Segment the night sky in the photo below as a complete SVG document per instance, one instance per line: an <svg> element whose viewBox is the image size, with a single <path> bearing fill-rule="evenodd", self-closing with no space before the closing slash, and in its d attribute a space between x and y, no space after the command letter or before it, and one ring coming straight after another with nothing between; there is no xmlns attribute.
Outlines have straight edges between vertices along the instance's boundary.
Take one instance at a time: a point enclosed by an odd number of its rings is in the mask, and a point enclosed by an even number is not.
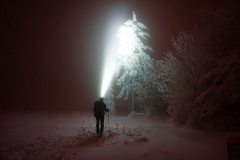
<svg viewBox="0 0 240 160"><path fill-rule="evenodd" d="M1 57L0 70L1 74L0 81L1 88L0 97L1 109L64 109L69 110L74 109L91 111L95 100L99 99L103 62L103 57L108 36L119 26L132 17L132 11L134 10L137 16L138 21L144 23L149 29L149 34L151 35L150 44L155 52L149 56L157 60L168 50L172 50L171 41L172 37L178 36L179 32L194 29L195 25L201 18L196 14L196 10L205 7L215 8L223 1L209 0L194 1L192 0L165 0L151 1L147 0L117 1L112 0L106 1L64 1L38 1L32 0L26 1L6 0L0 3L0 16L1 20L0 31Z"/></svg>

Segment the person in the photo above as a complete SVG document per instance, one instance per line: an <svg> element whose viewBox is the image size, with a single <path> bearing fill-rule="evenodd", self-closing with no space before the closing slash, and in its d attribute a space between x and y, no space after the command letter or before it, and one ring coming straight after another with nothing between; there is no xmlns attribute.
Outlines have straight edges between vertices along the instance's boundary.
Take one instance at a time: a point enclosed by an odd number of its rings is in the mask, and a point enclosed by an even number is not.
<svg viewBox="0 0 240 160"><path fill-rule="evenodd" d="M106 108L106 104L102 101L104 100L103 97L100 97L100 101L96 101L94 104L94 108L93 109L94 115L96 119L96 128L97 136L102 136L104 127L104 117L105 111L108 112L109 112L109 109ZM100 127L101 125L100 132L99 131L99 123L100 121Z"/></svg>

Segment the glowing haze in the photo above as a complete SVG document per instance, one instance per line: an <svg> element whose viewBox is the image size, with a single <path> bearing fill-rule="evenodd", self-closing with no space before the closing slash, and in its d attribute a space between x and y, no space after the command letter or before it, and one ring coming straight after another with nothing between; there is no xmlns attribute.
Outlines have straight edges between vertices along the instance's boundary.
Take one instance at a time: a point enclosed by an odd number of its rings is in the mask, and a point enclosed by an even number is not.
<svg viewBox="0 0 240 160"><path fill-rule="evenodd" d="M120 45L119 49L118 54L124 54L122 55L126 54L128 55L132 54L133 48L133 40L134 32L131 26L125 26L125 25L121 27L120 28L119 32L118 37L120 40L119 45L120 43Z"/></svg>
<svg viewBox="0 0 240 160"><path fill-rule="evenodd" d="M103 72L102 82L101 93L101 97L105 97L104 96L106 92L107 91L112 79L115 72L115 68L117 57L117 53L118 55L118 56L122 55L127 54L127 55L132 54L133 50L133 45L134 41L133 36L134 38L134 32L131 26L123 25L123 27L122 25L118 31L118 34L116 34L116 30L114 30L115 34L109 34L111 35L115 35L113 36L108 37L108 39L105 56L104 59L105 59L104 63Z"/></svg>

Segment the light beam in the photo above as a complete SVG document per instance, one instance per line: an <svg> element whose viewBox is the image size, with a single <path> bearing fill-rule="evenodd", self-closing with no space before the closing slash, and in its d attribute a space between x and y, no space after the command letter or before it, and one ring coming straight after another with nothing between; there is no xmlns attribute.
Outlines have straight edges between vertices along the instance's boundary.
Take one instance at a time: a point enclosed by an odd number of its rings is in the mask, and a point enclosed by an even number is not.
<svg viewBox="0 0 240 160"><path fill-rule="evenodd" d="M104 96L110 84L115 72L115 67L116 59L117 41L116 37L112 37L108 42L105 52L104 63L103 71L102 75L103 75L102 79L101 94L100 92L101 97L105 97Z"/></svg>
<svg viewBox="0 0 240 160"><path fill-rule="evenodd" d="M102 84L101 93L101 97L105 97L104 96L110 84L114 74L115 70L115 59L112 57L108 57L104 66L105 66L104 68L103 75Z"/></svg>
<svg viewBox="0 0 240 160"><path fill-rule="evenodd" d="M105 58L104 64L102 81L101 92L100 94L103 98L110 84L112 79L115 72L115 66L117 58L117 54L120 55L129 55L133 53L134 33L132 26L124 25L120 27L120 28L117 32L116 29L112 30L109 30L108 35L109 33L109 35L106 47L105 55L104 60ZM118 35L116 36L111 36L117 34L111 34L114 33L118 32Z"/></svg>

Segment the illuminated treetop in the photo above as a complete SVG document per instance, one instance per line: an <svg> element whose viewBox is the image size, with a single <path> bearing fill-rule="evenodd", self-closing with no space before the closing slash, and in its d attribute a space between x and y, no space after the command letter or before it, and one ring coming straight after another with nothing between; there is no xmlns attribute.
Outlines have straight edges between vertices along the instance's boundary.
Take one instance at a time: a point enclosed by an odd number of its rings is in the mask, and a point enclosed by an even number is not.
<svg viewBox="0 0 240 160"><path fill-rule="evenodd" d="M151 36L146 32L147 28L144 24L137 21L136 15L133 11L133 20L130 20L126 21L122 27L120 27L118 38L119 38L119 49L117 54L119 59L119 60L116 67L116 77L120 77L117 80L117 85L123 86L122 87L122 89L118 96L118 98L122 98L126 93L126 95L125 99L127 99L130 92L132 92L132 96L134 96L134 86L138 84L143 81L143 73L147 72L148 70L152 68L152 61L147 52L152 51L153 51L151 47L148 46L148 38Z"/></svg>

